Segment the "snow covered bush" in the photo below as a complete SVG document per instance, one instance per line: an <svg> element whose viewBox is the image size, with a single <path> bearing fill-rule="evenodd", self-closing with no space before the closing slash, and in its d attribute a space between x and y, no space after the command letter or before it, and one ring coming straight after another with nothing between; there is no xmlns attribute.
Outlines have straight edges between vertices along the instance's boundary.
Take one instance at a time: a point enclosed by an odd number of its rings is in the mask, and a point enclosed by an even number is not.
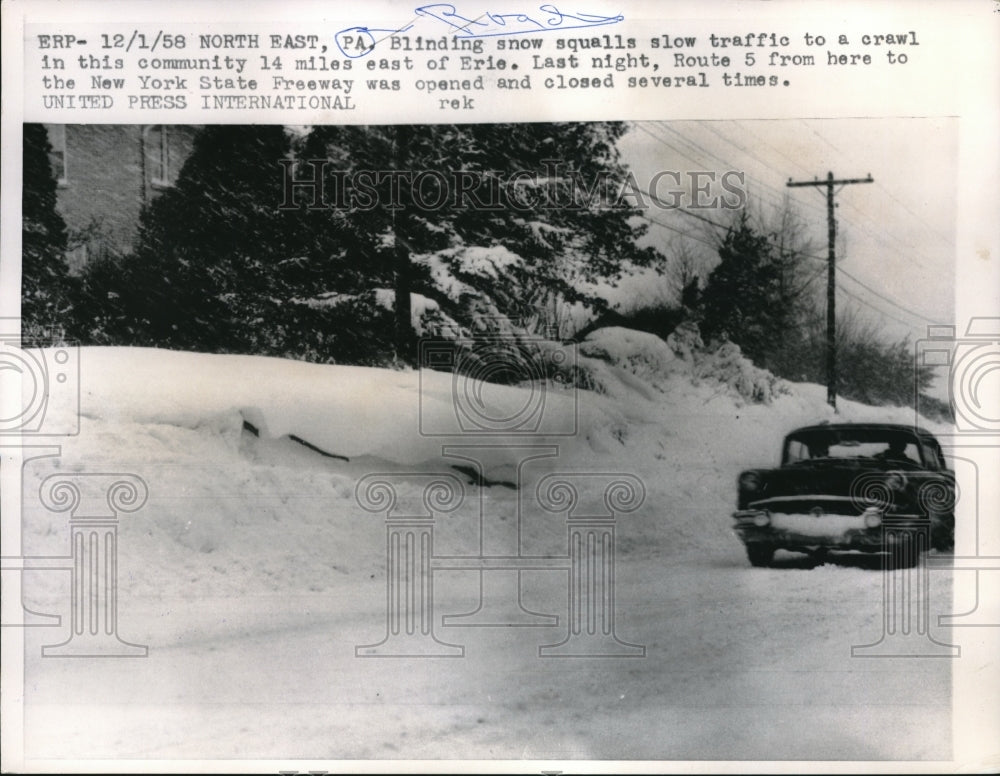
<svg viewBox="0 0 1000 776"><path fill-rule="evenodd" d="M696 354L705 348L697 324L690 321L685 321L678 325L675 329L667 338L666 342L675 355L682 360L693 362Z"/></svg>
<svg viewBox="0 0 1000 776"><path fill-rule="evenodd" d="M459 248L451 248L415 257L416 262L428 270L432 287L429 292L434 293L441 299L442 306L455 318L465 323L469 332L516 337L529 328L518 312L530 312L524 305L525 285L527 281L524 258L502 246L468 246Z"/></svg>
<svg viewBox="0 0 1000 776"><path fill-rule="evenodd" d="M713 352L701 355L697 360L693 376L698 380L718 382L749 402L769 404L777 395L788 392L785 383L767 370L755 366L750 360L743 356L739 347L732 342L725 342Z"/></svg>
<svg viewBox="0 0 1000 776"><path fill-rule="evenodd" d="M668 392L667 382L672 375L681 375L695 383L716 383L742 400L758 403L769 403L778 395L787 391L784 383L768 371L757 367L743 355L737 345L727 342L713 350L705 349L696 324L688 322L681 325L664 341L655 335L619 327L609 327L592 331L579 346L573 374L566 377L576 387L614 396L624 392L654 400L657 391Z"/></svg>
<svg viewBox="0 0 1000 776"><path fill-rule="evenodd" d="M645 332L619 327L608 327L591 332L579 346L579 352L583 355L609 362L626 369L637 376L654 383L672 370L671 364L676 358L669 345L656 335Z"/></svg>

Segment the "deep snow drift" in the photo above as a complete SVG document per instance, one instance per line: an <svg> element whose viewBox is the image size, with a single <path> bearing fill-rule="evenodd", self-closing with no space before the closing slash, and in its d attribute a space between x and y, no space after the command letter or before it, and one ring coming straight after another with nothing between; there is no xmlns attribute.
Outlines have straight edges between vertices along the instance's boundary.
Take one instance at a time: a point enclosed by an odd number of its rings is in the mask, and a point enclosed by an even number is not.
<svg viewBox="0 0 1000 776"><path fill-rule="evenodd" d="M62 615L64 626L26 629L26 755L51 758L486 759L949 759L951 726L950 660L852 659L851 646L877 641L882 625L879 560L849 555L820 566L788 554L775 569L750 569L730 527L737 473L747 466L776 464L780 440L791 428L833 417L821 386L770 383L732 352L696 363L688 348L625 330L596 331L573 355L599 390L456 384L451 374L318 365L256 357L207 355L140 349L82 349L80 435L60 440L61 454L24 464L23 553L28 556L66 554L67 518L38 504L39 484L52 473L128 472L143 478L150 492L143 509L120 519L118 561L118 632L123 640L149 646L148 659L41 659L40 646L66 640L70 598L68 574L24 571L25 603L36 612ZM512 573L444 568L434 572L434 633L440 641L465 647L461 659L356 658L356 649L386 636L386 533L384 516L363 510L356 499L358 481L374 472L398 479L400 500L420 499L419 473L451 473L463 484L462 506L436 521L435 556L454 558L512 554L551 556L566 553L566 522L536 503L537 483L554 471L578 475L581 502L602 500L604 475L632 474L646 489L641 507L617 518L615 631L621 640L646 647L643 657L540 659L538 649L566 637L566 570L538 568L521 572L520 603L525 610L556 616L525 627L469 627L440 617L507 606ZM838 419L913 422L912 409L868 407L842 400ZM952 611L949 577L936 573L929 601L933 613ZM526 417L526 426L509 433L485 433L476 421ZM764 384L770 404L750 401Z"/></svg>

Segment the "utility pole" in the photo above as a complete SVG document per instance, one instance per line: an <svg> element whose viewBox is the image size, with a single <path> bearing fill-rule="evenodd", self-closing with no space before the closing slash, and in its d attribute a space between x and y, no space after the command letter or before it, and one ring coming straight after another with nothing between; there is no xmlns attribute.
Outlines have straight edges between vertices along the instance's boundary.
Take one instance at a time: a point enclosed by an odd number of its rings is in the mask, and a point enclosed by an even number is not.
<svg viewBox="0 0 1000 776"><path fill-rule="evenodd" d="M861 179L835 179L832 172L828 172L826 180L802 181L796 182L789 179L787 187L826 186L828 229L828 267L826 361L827 383L827 401L836 410L836 393L837 375L836 369L835 318L835 250L836 230L834 186L874 182L871 176Z"/></svg>

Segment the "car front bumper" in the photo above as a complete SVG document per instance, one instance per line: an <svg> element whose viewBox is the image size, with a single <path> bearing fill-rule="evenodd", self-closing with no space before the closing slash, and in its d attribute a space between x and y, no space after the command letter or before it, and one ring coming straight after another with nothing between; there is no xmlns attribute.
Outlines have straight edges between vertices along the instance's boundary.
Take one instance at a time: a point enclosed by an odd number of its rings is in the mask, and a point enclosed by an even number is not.
<svg viewBox="0 0 1000 776"><path fill-rule="evenodd" d="M764 544L778 549L807 550L823 548L848 550L852 549L872 552L887 551L909 537L915 537L926 532L930 521L918 515L886 515L871 511L858 515L827 514L773 513L766 510L750 509L737 511L732 515L735 521L734 530L745 544Z"/></svg>

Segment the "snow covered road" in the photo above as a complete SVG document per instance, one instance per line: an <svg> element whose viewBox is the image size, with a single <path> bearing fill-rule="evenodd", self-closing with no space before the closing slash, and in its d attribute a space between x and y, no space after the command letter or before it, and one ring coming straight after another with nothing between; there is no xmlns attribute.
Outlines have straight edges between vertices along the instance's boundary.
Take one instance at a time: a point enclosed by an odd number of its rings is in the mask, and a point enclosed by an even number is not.
<svg viewBox="0 0 1000 776"><path fill-rule="evenodd" d="M618 633L647 647L646 658L539 659L536 645L560 640L560 628L442 628L439 637L466 645L464 659L366 659L354 657L354 647L382 635L381 580L361 585L354 595L298 592L219 598L208 595L186 602L129 600L123 636L151 644L150 659L91 661L83 671L77 662L39 659L40 628L29 639L28 751L51 757L165 758L468 759L950 759L950 660L852 659L850 646L875 641L880 635L879 572L851 565L763 570L746 568L736 548L698 562L622 561ZM950 600L947 584L934 588L935 606L946 609Z"/></svg>
<svg viewBox="0 0 1000 776"><path fill-rule="evenodd" d="M67 552L66 515L44 509L33 498L46 477L120 471L139 475L150 489L143 509L122 518L118 531L118 635L150 649L146 659L41 658L41 646L65 640L70 611L69 573L23 572L25 601L32 610L63 616L64 627L25 629L25 754L30 758L349 760L385 759L638 760L949 760L952 740L951 659L852 658L852 647L877 642L883 634L883 578L878 557L833 556L824 564L780 553L774 569L751 569L730 527L735 478L741 466L770 463L784 431L824 414L821 388L806 385L766 406L747 404L683 377L658 388L657 401L594 400L579 438L511 489L510 450L487 461L493 486L479 488L444 456L423 461L418 454L432 443L401 432L413 407L384 405L364 417L379 428L325 423L323 390L277 392L283 366L274 359L216 358L216 372L200 361L197 389L145 374L155 392L127 382L152 364L141 352L92 350L83 352L102 379L88 384L80 436L64 441L62 454L24 465L24 554L53 555ZM448 472L464 480L463 507L437 520L435 555L477 558L485 541L533 556L566 554L566 521L538 510L534 487L548 471L585 472L580 496L600 500L599 473L629 473L645 485L642 507L619 517L616 526L615 630L621 640L646 647L644 657L541 657L538 647L561 642L567 630L566 566L522 571L521 605L530 611L559 616L558 623L523 627L443 626L441 616L471 612L480 605L479 571L442 567L434 571L434 632L440 641L465 646L458 658L358 658L355 647L377 643L386 633L386 530L384 517L361 510L354 494L359 479L376 471L404 479L427 471ZM935 617L972 603L952 600L950 571L934 571L928 591L933 636L948 641ZM354 402L345 372L289 362L288 386L301 384L304 369L341 383L333 408ZM392 383L401 404L415 384L407 373L354 370L352 374ZM350 462L323 456L287 438L290 432L332 450L351 449ZM484 606L513 606L493 580L506 572L487 572ZM165 374L185 375L184 359L209 357L159 353ZM242 394L228 401L222 387L238 373ZM859 419L888 411L847 405ZM255 435L242 424L250 416L267 431ZM367 433L379 449L359 455ZM277 370L267 385L253 372Z"/></svg>

